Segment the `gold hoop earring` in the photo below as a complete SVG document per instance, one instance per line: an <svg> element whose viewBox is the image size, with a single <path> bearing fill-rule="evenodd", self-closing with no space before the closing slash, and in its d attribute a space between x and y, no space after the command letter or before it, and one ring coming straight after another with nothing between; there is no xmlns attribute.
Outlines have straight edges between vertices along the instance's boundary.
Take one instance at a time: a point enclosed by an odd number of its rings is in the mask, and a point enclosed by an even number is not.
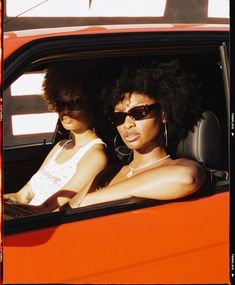
<svg viewBox="0 0 235 285"><path fill-rule="evenodd" d="M164 124L164 132L165 144L165 148L169 147L168 146L168 135L167 124L166 123L162 123Z"/></svg>
<svg viewBox="0 0 235 285"><path fill-rule="evenodd" d="M127 161L130 161L133 151L128 148L125 144L122 144L118 145L118 139L120 139L119 135L117 134L114 138L114 151L115 151L118 158L119 159L123 161L127 159Z"/></svg>

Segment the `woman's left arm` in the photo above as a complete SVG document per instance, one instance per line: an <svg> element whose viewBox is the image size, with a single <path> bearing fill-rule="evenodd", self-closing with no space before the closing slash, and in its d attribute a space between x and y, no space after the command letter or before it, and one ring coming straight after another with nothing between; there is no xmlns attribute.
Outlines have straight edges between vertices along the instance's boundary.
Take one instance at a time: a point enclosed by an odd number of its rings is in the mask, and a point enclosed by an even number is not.
<svg viewBox="0 0 235 285"><path fill-rule="evenodd" d="M171 200L180 198L191 194L197 191L206 180L206 176L204 168L197 163L196 162L184 159L176 159L169 165L158 168L153 168L135 175L132 177L125 180L104 188L100 190L87 195L80 204L81 207L97 203L135 197L163 200Z"/></svg>

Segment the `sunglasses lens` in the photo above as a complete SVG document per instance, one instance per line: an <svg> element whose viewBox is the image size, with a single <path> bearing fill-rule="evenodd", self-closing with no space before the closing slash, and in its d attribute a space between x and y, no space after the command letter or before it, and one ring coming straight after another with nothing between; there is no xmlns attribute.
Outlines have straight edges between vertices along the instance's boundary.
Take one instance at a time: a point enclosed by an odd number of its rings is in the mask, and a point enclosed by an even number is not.
<svg viewBox="0 0 235 285"><path fill-rule="evenodd" d="M64 102L62 101L56 100L55 104L56 110L56 111L60 112L63 111L63 110L65 106Z"/></svg>
<svg viewBox="0 0 235 285"><path fill-rule="evenodd" d="M67 102L59 100L56 100L55 104L56 110L56 111L60 112L64 110L65 106L66 106L72 111L80 110L84 108L83 100L80 98L75 98L72 100Z"/></svg>
<svg viewBox="0 0 235 285"><path fill-rule="evenodd" d="M111 117L111 120L114 124L115 125L117 126L123 124L124 120L125 122L126 114L122 112L114 112Z"/></svg>
<svg viewBox="0 0 235 285"><path fill-rule="evenodd" d="M74 98L74 99L68 102L67 105L69 109L74 111L82 109L84 107L83 100L80 98Z"/></svg>
<svg viewBox="0 0 235 285"><path fill-rule="evenodd" d="M131 109L126 113L122 112L114 112L111 116L111 121L117 126L123 124L125 120L126 116L128 116L135 120L141 120L145 118L150 112L153 109L155 109L160 107L160 104L156 103L151 105L138 106Z"/></svg>
<svg viewBox="0 0 235 285"><path fill-rule="evenodd" d="M129 112L128 113L120 112L114 112L111 117L111 121L117 126L123 124L127 115L136 120L140 120L142 119L149 114L149 112L148 108L145 107L147 106L139 106L129 110Z"/></svg>
<svg viewBox="0 0 235 285"><path fill-rule="evenodd" d="M138 106L140 107L136 107L132 109L129 111L129 115L136 120L140 120L147 116L149 114L149 110L145 107L147 106Z"/></svg>

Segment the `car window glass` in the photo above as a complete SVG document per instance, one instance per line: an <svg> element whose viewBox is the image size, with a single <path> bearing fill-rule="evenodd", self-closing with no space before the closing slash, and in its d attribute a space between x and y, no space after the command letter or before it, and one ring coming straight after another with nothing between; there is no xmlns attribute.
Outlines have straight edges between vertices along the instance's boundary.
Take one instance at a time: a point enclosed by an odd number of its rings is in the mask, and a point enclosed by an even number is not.
<svg viewBox="0 0 235 285"><path fill-rule="evenodd" d="M25 73L17 79L4 93L4 104L3 108L4 126L4 139L3 141L4 147L9 147L36 144L43 144L52 142L58 118L57 113L49 112L42 98L42 83L44 76L44 72Z"/></svg>

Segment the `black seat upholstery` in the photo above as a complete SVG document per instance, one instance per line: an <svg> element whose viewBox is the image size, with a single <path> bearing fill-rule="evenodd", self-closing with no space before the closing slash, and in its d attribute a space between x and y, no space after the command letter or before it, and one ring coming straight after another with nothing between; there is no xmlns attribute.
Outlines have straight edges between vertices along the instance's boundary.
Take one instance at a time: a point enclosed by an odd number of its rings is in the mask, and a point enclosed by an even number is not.
<svg viewBox="0 0 235 285"><path fill-rule="evenodd" d="M182 157L198 161L200 163L206 166L208 170L216 176L222 178L227 178L228 174L227 171L218 170L221 156L221 130L218 119L213 112L209 111L205 111L202 118L198 122L196 126L194 127L194 131L190 131L185 139L181 140L178 145L177 154L178 157Z"/></svg>
<svg viewBox="0 0 235 285"><path fill-rule="evenodd" d="M180 141L177 151L177 156L192 159L210 167L218 167L220 157L221 149L221 131L218 120L213 112L209 111L205 111L202 118L198 122L194 129L194 132L190 131L185 139Z"/></svg>

